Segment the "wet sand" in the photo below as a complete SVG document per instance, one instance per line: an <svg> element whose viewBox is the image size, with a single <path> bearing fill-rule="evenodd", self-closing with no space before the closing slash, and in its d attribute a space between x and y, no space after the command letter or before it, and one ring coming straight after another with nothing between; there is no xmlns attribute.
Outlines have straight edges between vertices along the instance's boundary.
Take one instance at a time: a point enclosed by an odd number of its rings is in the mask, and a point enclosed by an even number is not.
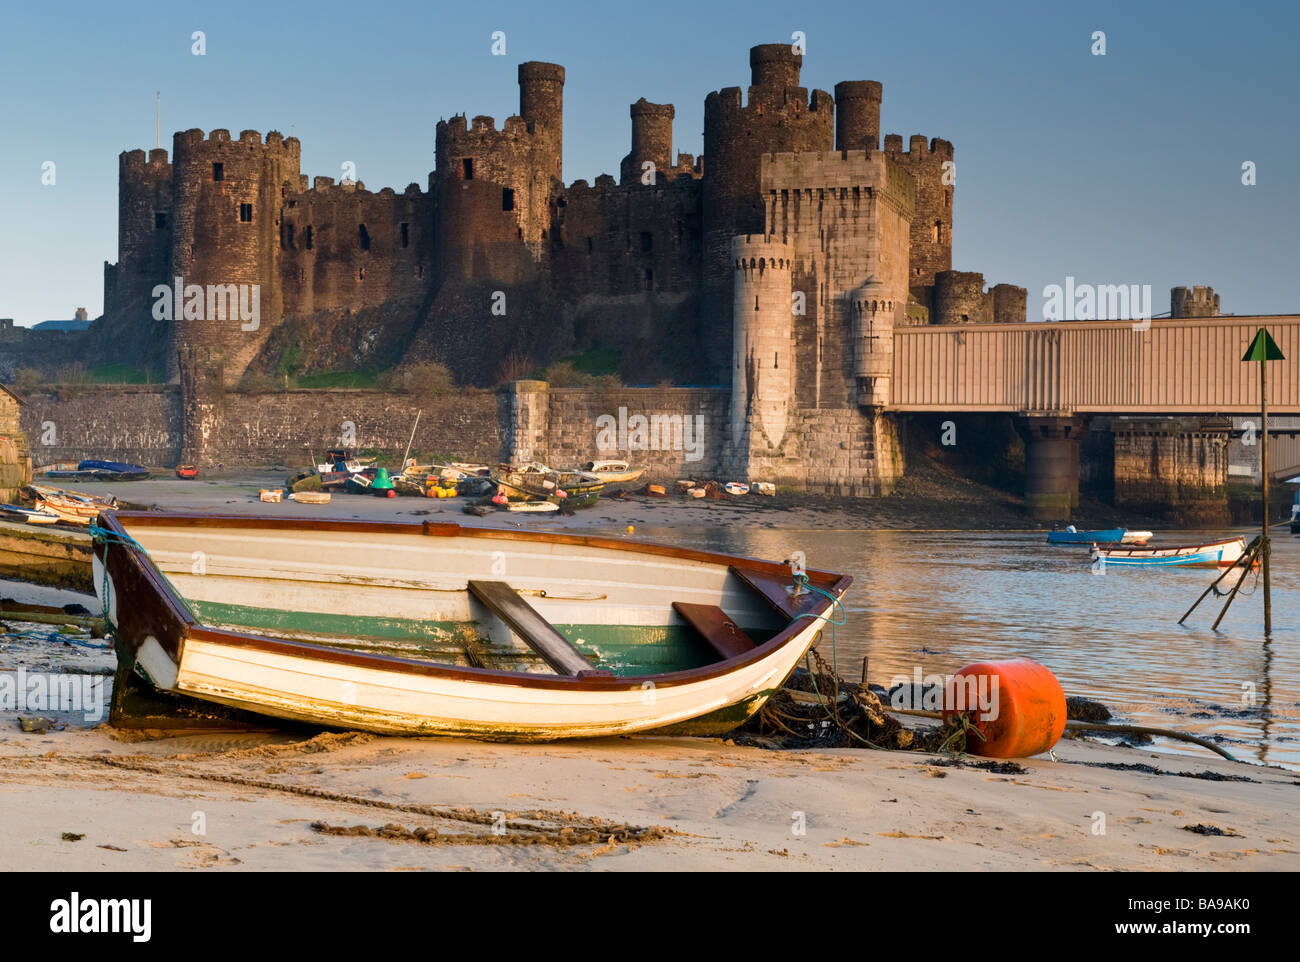
<svg viewBox="0 0 1300 962"><path fill-rule="evenodd" d="M916 753L843 751L771 752L712 740L641 737L534 746L362 736L208 735L126 744L107 729L20 735L7 723L0 738L0 864L18 870L327 870L570 869L1027 870L1300 870L1294 807L1300 793L1296 774L1210 759L1196 761L1079 742L1062 742L1055 755L1021 761L1022 772L999 773ZM1228 781L1100 767L1109 764L1243 779ZM325 834L323 825L335 831L369 827L368 834ZM1206 836L1183 828L1200 825L1226 833ZM567 845L564 828L583 839Z"/></svg>
<svg viewBox="0 0 1300 962"><path fill-rule="evenodd" d="M211 473L190 482L163 476L135 482L80 482L75 488L89 494L111 494L133 506L298 518L356 518L368 520L436 521L472 525L527 527L551 530L625 530L628 524L670 527L726 526L740 524L794 530L883 528L917 530L1041 530L1044 526L1025 513L1022 497L950 474L928 461L913 465L894 493L884 498L852 499L783 492L774 497L752 494L715 500L678 497L669 484L669 496L662 498L633 494L642 485L609 485L596 506L571 513L521 515L498 511L481 518L463 512L467 498L431 499L408 496L384 498L364 494L336 493L327 505L260 502L258 489L283 487L288 470L256 469ZM1152 520L1117 511L1107 504L1085 501L1073 520L1077 527L1152 526ZM626 499L611 495L626 488Z"/></svg>

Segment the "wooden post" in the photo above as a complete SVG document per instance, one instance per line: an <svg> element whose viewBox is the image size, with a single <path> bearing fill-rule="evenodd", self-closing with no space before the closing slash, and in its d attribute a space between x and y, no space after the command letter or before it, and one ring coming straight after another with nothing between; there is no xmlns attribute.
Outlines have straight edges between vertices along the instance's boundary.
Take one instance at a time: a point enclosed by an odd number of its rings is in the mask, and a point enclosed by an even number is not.
<svg viewBox="0 0 1300 962"><path fill-rule="evenodd" d="M1264 594L1264 628L1266 637L1271 635L1270 555L1271 551L1269 532L1269 474L1268 451L1269 446L1267 386L1267 360L1260 360L1262 427L1261 471L1262 477L1262 540L1261 544Z"/></svg>
<svg viewBox="0 0 1300 962"><path fill-rule="evenodd" d="M1260 363L1261 405L1261 432L1263 436L1261 460L1262 506L1263 516L1260 549L1264 583L1264 625L1266 638L1271 635L1271 623L1270 546L1268 512L1269 500L1267 362L1286 359L1265 328L1260 328L1256 334L1242 359L1243 363L1254 361Z"/></svg>

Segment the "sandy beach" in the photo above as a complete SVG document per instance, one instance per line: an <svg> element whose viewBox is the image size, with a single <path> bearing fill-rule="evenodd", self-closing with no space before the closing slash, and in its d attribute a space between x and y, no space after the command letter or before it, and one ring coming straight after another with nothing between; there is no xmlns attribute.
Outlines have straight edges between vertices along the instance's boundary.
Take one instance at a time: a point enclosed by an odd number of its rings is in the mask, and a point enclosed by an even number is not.
<svg viewBox="0 0 1300 962"><path fill-rule="evenodd" d="M1293 815L1300 779L1293 773L1209 759L1200 762L1072 741L1061 742L1055 753L999 769L967 756L958 763L940 756L882 751L767 751L703 739L632 738L534 746L341 734L202 735L127 743L106 728L21 735L7 722L0 740L0 804L6 828L0 840L0 863L10 870L497 870L501 869L696 870L1300 870L1300 844Z"/></svg>

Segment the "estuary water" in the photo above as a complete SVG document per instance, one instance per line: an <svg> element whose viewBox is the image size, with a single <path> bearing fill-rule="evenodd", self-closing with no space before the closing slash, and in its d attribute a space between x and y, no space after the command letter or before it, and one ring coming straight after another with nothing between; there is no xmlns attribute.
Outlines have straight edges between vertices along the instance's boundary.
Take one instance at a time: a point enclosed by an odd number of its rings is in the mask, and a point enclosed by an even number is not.
<svg viewBox="0 0 1300 962"><path fill-rule="evenodd" d="M846 597L847 624L835 630L837 666L846 678L859 680L866 656L870 681L889 687L895 676L946 675L972 662L1028 656L1053 670L1067 693L1105 702L1120 723L1172 728L1207 737L1223 736L1220 744L1240 760L1300 769L1300 538L1274 528L1271 583L1272 638L1263 637L1263 582L1249 575L1216 633L1210 628L1225 600L1211 593L1182 627L1176 622L1218 574L1202 567L1092 571L1088 545L1047 545L1044 533L915 532L874 530L794 530L763 527L655 530L645 525L639 536L779 561L802 549L810 567L852 574L855 580ZM1224 532L1159 531L1153 544L1177 545L1226 536ZM1186 743L1157 738L1150 750L1206 757L1208 751ZM819 648L829 661L831 640L827 630ZM1257 530L1237 529L1249 541Z"/></svg>

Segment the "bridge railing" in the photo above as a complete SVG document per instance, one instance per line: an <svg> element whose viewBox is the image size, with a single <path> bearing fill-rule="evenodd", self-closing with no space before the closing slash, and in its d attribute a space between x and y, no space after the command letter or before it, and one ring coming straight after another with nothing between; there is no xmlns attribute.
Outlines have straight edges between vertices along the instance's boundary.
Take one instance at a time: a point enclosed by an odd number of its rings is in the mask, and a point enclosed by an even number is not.
<svg viewBox="0 0 1300 962"><path fill-rule="evenodd" d="M1287 360L1269 363L1269 409L1279 414L1300 414L1300 316L1267 316L1153 320L1145 331L1129 321L1074 321L1010 324L929 325L894 329L893 342L892 408L902 411L1005 411L1030 414L1117 413L1159 413L1247 414L1259 411L1258 366L1240 361L1259 326L1266 326Z"/></svg>

